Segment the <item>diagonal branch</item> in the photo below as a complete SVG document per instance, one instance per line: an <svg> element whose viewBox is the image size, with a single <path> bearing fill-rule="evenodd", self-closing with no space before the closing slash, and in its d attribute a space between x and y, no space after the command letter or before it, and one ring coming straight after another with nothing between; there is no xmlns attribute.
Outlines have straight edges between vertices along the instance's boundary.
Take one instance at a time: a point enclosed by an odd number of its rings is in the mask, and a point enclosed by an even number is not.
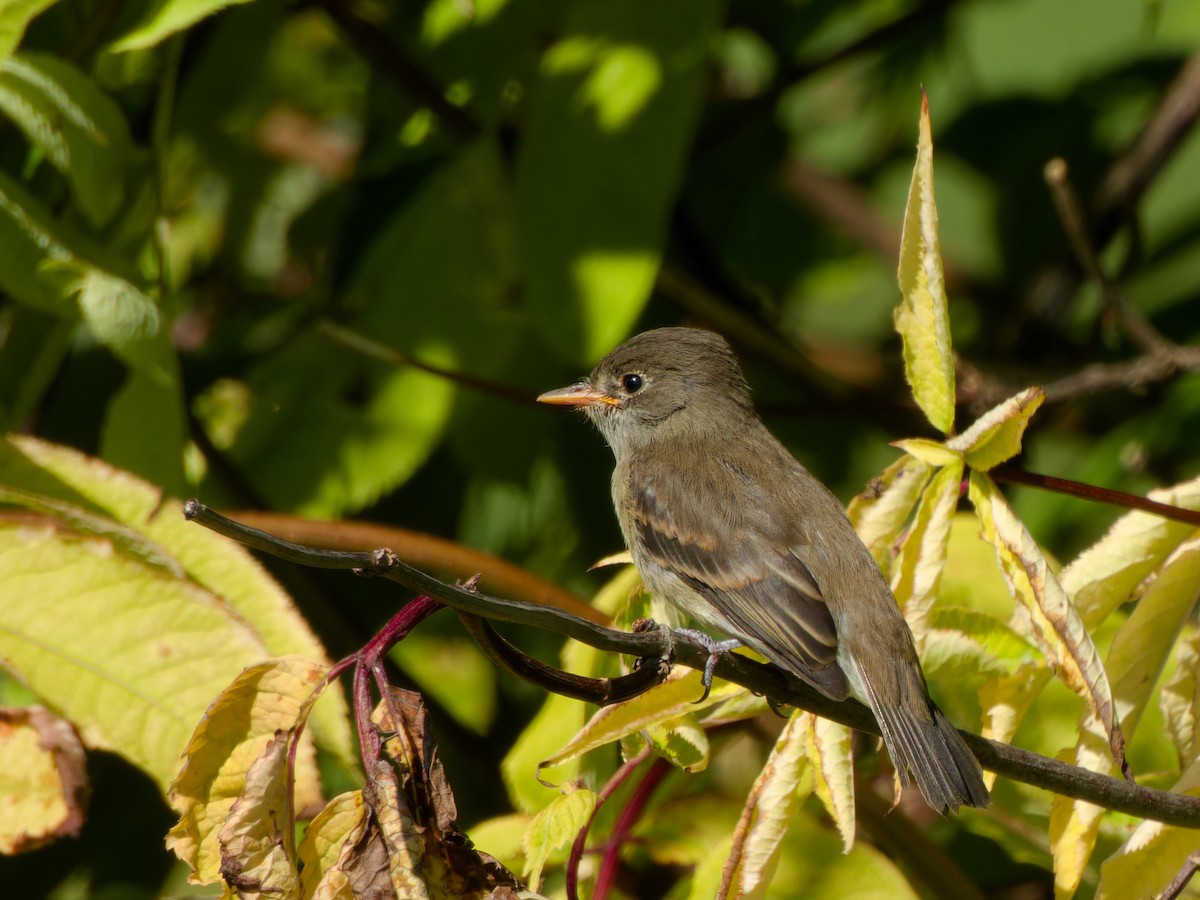
<svg viewBox="0 0 1200 900"><path fill-rule="evenodd" d="M633 633L609 629L567 613L536 604L493 597L442 582L406 564L386 550L356 552L315 550L283 541L227 519L193 499L184 505L185 516L212 530L288 561L321 568L369 570L434 599L462 614L536 626L576 639L599 649L645 657L668 655L691 668L703 669L709 657L709 649L692 639L662 630ZM967 732L960 732L983 767L1005 777L1112 810L1183 827L1200 829L1200 798L1153 789L1093 772ZM714 674L781 704L791 705L867 733L878 735L881 731L869 709L856 701L834 701L780 669L731 653L720 656Z"/></svg>

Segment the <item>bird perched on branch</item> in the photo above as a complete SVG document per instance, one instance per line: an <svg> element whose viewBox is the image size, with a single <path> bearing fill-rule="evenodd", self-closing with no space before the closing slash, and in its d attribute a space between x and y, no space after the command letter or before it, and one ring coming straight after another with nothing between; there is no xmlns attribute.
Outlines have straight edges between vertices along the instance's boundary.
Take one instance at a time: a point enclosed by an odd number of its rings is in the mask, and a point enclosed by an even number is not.
<svg viewBox="0 0 1200 900"><path fill-rule="evenodd" d="M748 646L836 701L852 696L871 707L903 786L913 777L929 806L943 814L964 805L984 808L990 800L978 763L958 733L930 698L910 631L885 578L850 523L839 501L784 448L759 419L738 361L723 338L712 332L686 328L665 328L638 334L608 354L585 381L540 395L540 402L581 407L598 427L615 454L612 497L631 555L649 591L731 640L712 644L714 655L739 643Z"/></svg>

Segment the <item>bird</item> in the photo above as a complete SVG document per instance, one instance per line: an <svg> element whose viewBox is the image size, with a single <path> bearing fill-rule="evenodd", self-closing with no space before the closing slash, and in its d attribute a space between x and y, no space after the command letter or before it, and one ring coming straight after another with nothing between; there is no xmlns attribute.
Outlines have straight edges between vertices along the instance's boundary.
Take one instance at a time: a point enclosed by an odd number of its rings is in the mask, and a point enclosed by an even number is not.
<svg viewBox="0 0 1200 900"><path fill-rule="evenodd" d="M638 333L604 356L586 380L539 395L538 402L581 408L600 431L616 457L611 484L615 511L634 563L648 591L726 639L710 645L713 655L741 643L834 700L858 699L872 710L902 786L908 787L910 774L929 807L944 815L963 806L985 808L991 800L977 759L929 694L913 638L888 583L835 496L774 437L758 416L739 362L726 340L714 331L671 326Z"/></svg>

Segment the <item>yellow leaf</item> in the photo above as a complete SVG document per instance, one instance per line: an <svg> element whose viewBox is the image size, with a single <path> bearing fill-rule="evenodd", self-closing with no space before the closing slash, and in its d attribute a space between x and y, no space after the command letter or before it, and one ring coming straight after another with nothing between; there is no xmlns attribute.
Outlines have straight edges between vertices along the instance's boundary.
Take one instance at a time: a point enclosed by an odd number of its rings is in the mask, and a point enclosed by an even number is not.
<svg viewBox="0 0 1200 900"><path fill-rule="evenodd" d="M1195 531L1194 526L1165 519L1158 515L1135 510L1119 518L1098 542L1080 554L1061 574L1061 581L1089 628L1095 628L1118 606L1128 600L1141 582L1184 540ZM1200 509L1200 478L1173 487L1154 490L1147 495L1149 499L1190 509Z"/></svg>
<svg viewBox="0 0 1200 900"><path fill-rule="evenodd" d="M1195 538L1179 546L1149 584L1133 612L1116 633L1107 659L1107 671L1112 687L1115 706L1123 732L1131 738L1177 638L1193 610L1200 585L1200 538ZM1103 810L1097 806L1056 796L1051 811L1051 833L1055 862L1056 889L1061 896L1071 896L1078 887L1096 838ZM1105 774L1117 774L1117 768L1105 742L1106 734L1100 721L1086 709L1080 723L1081 737L1075 751L1075 764Z"/></svg>
<svg viewBox="0 0 1200 900"><path fill-rule="evenodd" d="M87 775L84 749L69 723L56 717L42 706L0 710L0 807L0 853L7 855L31 851L63 837L77 836L83 824L87 797Z"/></svg>
<svg viewBox="0 0 1200 900"><path fill-rule="evenodd" d="M912 457L925 463L930 466L939 467L961 462L962 458L961 452L949 448L949 442L945 443L923 438L910 438L892 442L892 446L902 450Z"/></svg>
<svg viewBox="0 0 1200 900"><path fill-rule="evenodd" d="M1040 387L1031 387L1004 401L982 416L960 435L950 438L946 443L946 447L964 454L968 466L977 471L986 471L1020 453L1023 434L1032 416L1044 402L1045 394Z"/></svg>
<svg viewBox="0 0 1200 900"><path fill-rule="evenodd" d="M1125 900L1132 897L1158 896L1180 870L1187 859L1197 848L1197 836L1195 830L1148 820L1141 823L1119 851L1102 864L1100 884L1096 896L1097 900ZM1172 792L1200 796L1200 759L1194 761L1171 788Z"/></svg>
<svg viewBox="0 0 1200 900"><path fill-rule="evenodd" d="M938 470L922 495L915 519L900 550L892 580L893 593L904 612L919 650L923 646L930 624L929 620L945 565L952 521L957 508L962 477L962 461L956 458L952 463Z"/></svg>
<svg viewBox="0 0 1200 900"><path fill-rule="evenodd" d="M367 811L361 791L349 791L334 798L311 820L297 853L302 867L301 875L302 895L307 900L354 900L349 878L345 870L345 864L364 834L368 822Z"/></svg>
<svg viewBox="0 0 1200 900"><path fill-rule="evenodd" d="M1160 699L1163 720L1167 731L1173 742L1180 760L1191 760L1200 755L1200 631L1194 631L1179 644L1176 671L1163 688Z"/></svg>
<svg viewBox="0 0 1200 900"><path fill-rule="evenodd" d="M1054 863L1055 896L1061 900L1072 897L1078 888L1095 844L1105 809L1060 795L1056 795L1052 798L1049 825L1049 835ZM1084 733L1072 754L1068 751L1068 760L1077 767L1109 775L1115 768L1104 734Z"/></svg>
<svg viewBox="0 0 1200 900"><path fill-rule="evenodd" d="M744 688L715 678L708 698L702 702L697 702L703 690L700 673L689 669L675 669L667 680L631 700L601 708L576 735L560 750L540 763L539 769L554 768L572 760L596 748L618 740L625 736L675 720L688 713L695 713L744 692Z"/></svg>
<svg viewBox="0 0 1200 900"><path fill-rule="evenodd" d="M222 853L220 832L233 807L247 787L251 766L264 754L278 731L289 731L302 725L325 684L326 667L299 656L261 662L244 670L212 704L188 743L182 768L167 796L181 818L169 833L166 845L193 868L193 883L212 883L221 879ZM313 746L302 741L295 758L295 807L304 807L321 796Z"/></svg>
<svg viewBox="0 0 1200 900"><path fill-rule="evenodd" d="M843 852L848 854L854 846L856 826L855 817L854 767L852 749L852 731L847 727L817 716L810 716L806 737L806 750L815 775L815 790L837 827L843 841Z"/></svg>
<svg viewBox="0 0 1200 900"><path fill-rule="evenodd" d="M719 898L759 898L764 897L778 862L779 851L797 802L797 790L808 768L807 740L813 714L797 710L793 713L751 789L735 833L730 854L726 861Z"/></svg>
<svg viewBox="0 0 1200 900"><path fill-rule="evenodd" d="M1193 612L1200 589L1200 537L1195 537L1179 546L1147 584L1141 598L1125 623L1118 629L1109 652L1106 666L1113 689L1116 711L1126 735L1132 737L1171 652Z"/></svg>
<svg viewBox="0 0 1200 900"><path fill-rule="evenodd" d="M688 713L645 729L643 733L655 753L668 761L673 765L690 773L702 772L707 766L709 758L709 743L707 733L696 721L695 717Z"/></svg>
<svg viewBox="0 0 1200 900"><path fill-rule="evenodd" d="M278 731L246 771L244 785L219 831L222 877L227 886L235 890L240 900L262 900L267 897L288 900L300 897L300 883L296 865L294 842L294 813L289 801L290 772L287 764L289 748L296 735L296 728Z"/></svg>
<svg viewBox="0 0 1200 900"><path fill-rule="evenodd" d="M914 506L930 476L931 468L927 463L907 454L894 462L848 503L847 513L858 534L886 576L891 572L893 546L906 524Z"/></svg>
<svg viewBox="0 0 1200 900"><path fill-rule="evenodd" d="M559 797L534 817L524 835L523 844L526 862L525 870L531 890L538 890L542 871L552 852L573 842L590 820L596 806L597 795L591 790L579 788Z"/></svg>
<svg viewBox="0 0 1200 900"><path fill-rule="evenodd" d="M142 615L121 601L113 572L80 572L82 559L72 566L86 582L109 585L105 593L81 595L77 603L68 594L70 588L49 577L39 585L42 607L52 613L57 633L43 636L46 648L57 648L59 638L73 640L60 623L71 622L87 638L76 647L59 647L84 666L107 674L137 689L125 701L90 710L80 699L68 664L65 679L45 678L63 665L45 665L28 656L29 668L10 660L25 678L34 668L43 686L33 689L62 710L67 702L85 718L66 712L86 738L99 729L106 741L96 746L116 750L149 770L165 791L187 736L214 696L247 665L267 657L298 655L328 663L324 648L287 595L243 546L184 519L179 501L164 498L158 488L108 464L65 447L23 436L0 437L0 496L43 513L85 535L110 542L114 556L129 560L130 593L152 592L154 615ZM91 638L98 630L112 633L119 646L144 644L162 653L162 644L178 632L183 638L197 631L200 644L194 657L184 648L171 655L168 676L157 686L115 655L106 653L106 643ZM309 724L319 743L352 771L357 770L357 748L351 732L347 707L341 692L331 690L320 701ZM121 724L155 719L167 712L181 721L175 744L151 730L146 747L129 746ZM185 592L170 584L160 590L143 583L142 573L185 583L193 588L181 605L172 597ZM145 661L156 674L169 657ZM0 603L0 633L5 628L7 611ZM0 585L5 585L6 571L0 562ZM150 708L140 709L143 698L151 699Z"/></svg>
<svg viewBox="0 0 1200 900"><path fill-rule="evenodd" d="M991 479L981 471L971 471L969 483L970 496L981 522L984 537L995 549L1000 566L1018 603L1017 610L1024 614L1014 622L1024 624L1060 678L1086 701L1089 707L1103 724L1115 756L1123 760L1123 740L1114 713L1111 686L1091 637L1039 548L1009 507Z"/></svg>
<svg viewBox="0 0 1200 900"><path fill-rule="evenodd" d="M1009 743L1025 715L1051 678L1051 673L1045 665L1031 662L1022 666L1010 675L993 676L985 680L979 691L979 700L982 712L981 736L1004 743ZM994 785L996 774L985 771L985 782L990 788Z"/></svg>
<svg viewBox="0 0 1200 900"><path fill-rule="evenodd" d="M938 221L933 182L933 151L928 101L922 90L917 157L910 186L902 233L898 272L901 301L894 313L895 326L902 339L906 375L916 401L931 423L945 435L953 430L956 389L949 320L938 234Z"/></svg>
<svg viewBox="0 0 1200 900"><path fill-rule="evenodd" d="M268 655L260 640L218 597L104 538L84 538L49 524L29 527L10 524L0 525L0 583L5 602L0 603L0 659L76 726L86 746L116 751L149 773L166 791L191 732L213 699L242 668Z"/></svg>
<svg viewBox="0 0 1200 900"><path fill-rule="evenodd" d="M497 859L507 868L514 871L523 870L524 851L522 845L523 836L532 820L532 816L521 813L512 813L485 820L472 826L467 834L474 845Z"/></svg>

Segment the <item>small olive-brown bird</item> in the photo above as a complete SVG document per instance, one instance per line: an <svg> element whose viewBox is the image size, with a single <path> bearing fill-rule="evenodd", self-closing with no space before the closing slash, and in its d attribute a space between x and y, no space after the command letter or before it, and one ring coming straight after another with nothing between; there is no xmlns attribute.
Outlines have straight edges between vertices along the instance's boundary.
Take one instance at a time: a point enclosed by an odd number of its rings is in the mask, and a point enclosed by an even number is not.
<svg viewBox="0 0 1200 900"><path fill-rule="evenodd" d="M759 420L738 361L724 339L715 333L691 328L662 328L637 335L608 354L585 381L540 395L540 402L581 407L599 428L616 456L611 495L632 557L649 591L722 635L740 641L833 699L857 698L872 709L903 785L911 773L927 803L942 814L965 805L984 808L990 801L977 760L929 695L911 635L888 584L835 497L789 453Z"/></svg>

